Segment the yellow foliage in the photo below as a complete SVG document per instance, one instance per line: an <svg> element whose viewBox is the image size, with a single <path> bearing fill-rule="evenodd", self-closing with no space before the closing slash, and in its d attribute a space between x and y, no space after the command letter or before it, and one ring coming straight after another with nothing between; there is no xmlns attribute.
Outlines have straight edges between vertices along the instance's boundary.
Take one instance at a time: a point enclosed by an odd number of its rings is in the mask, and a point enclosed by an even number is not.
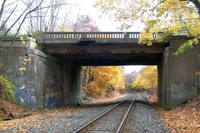
<svg viewBox="0 0 200 133"><path fill-rule="evenodd" d="M196 75L200 75L200 72L196 72Z"/></svg>
<svg viewBox="0 0 200 133"><path fill-rule="evenodd" d="M58 28L58 31L67 32L74 32L72 27L67 27L67 28L63 26L62 26Z"/></svg>
<svg viewBox="0 0 200 133"><path fill-rule="evenodd" d="M36 42L31 41L30 48L33 49L37 46Z"/></svg>
<svg viewBox="0 0 200 133"><path fill-rule="evenodd" d="M190 44L199 44L200 34L200 0L193 1L185 0L118 0L114 1L108 0L97 0L95 7L102 11L104 13L109 15L114 18L118 21L122 23L122 28L128 28L131 26L135 26L134 22L138 21L146 25L143 30L139 39L139 44L146 44L151 45L155 39L151 37L153 33L159 34L159 37L155 41L163 41L167 36L177 34L185 35L194 37L196 39L192 39ZM180 53L191 47L185 47L187 48L182 48ZM186 43L186 45L190 43Z"/></svg>
<svg viewBox="0 0 200 133"><path fill-rule="evenodd" d="M26 71L26 68L19 68L20 71Z"/></svg>
<svg viewBox="0 0 200 133"><path fill-rule="evenodd" d="M144 68L143 68L141 72L141 74L140 72L132 83L132 88L138 90L149 90L153 88L157 88L157 84L158 80L157 75L157 67L155 66L148 66Z"/></svg>
<svg viewBox="0 0 200 133"><path fill-rule="evenodd" d="M88 87L89 92L90 90L91 95L96 96L102 96L107 95L107 94L112 92L112 90L119 89L124 89L125 87L123 73L120 67L116 66L92 66L94 67L89 67L91 68L89 78L89 82L90 80ZM83 67L83 71L86 71L86 68Z"/></svg>

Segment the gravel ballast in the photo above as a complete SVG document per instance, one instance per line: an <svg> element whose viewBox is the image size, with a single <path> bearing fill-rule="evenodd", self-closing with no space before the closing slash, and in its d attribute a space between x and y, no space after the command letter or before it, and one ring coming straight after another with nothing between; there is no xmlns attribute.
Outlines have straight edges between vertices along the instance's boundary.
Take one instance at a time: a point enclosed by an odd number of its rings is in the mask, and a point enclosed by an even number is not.
<svg viewBox="0 0 200 133"><path fill-rule="evenodd" d="M4 130L0 130L0 132L36 132L72 132L79 128L79 127L93 119L97 116L104 112L106 110L114 106L119 100L119 99L110 104L105 104L104 106L90 107L89 107L67 108L62 110L54 111L56 110L47 110L47 114L42 117L36 118L34 119L30 122L19 123L19 124L15 126L15 128L11 127ZM136 133L147 132L170 132L170 130L165 127L160 121L160 118L154 108L149 105L144 103L147 103L146 99L141 95L139 94L134 94L135 99L136 103L134 104L129 117L125 126L124 132ZM109 123L106 124L109 126Z"/></svg>
<svg viewBox="0 0 200 133"><path fill-rule="evenodd" d="M18 127L5 130L2 132L8 132L12 131L15 132L19 131L28 132L66 132L72 132L83 124L93 119L96 115L100 115L101 113L109 108L114 105L109 105L111 106L99 107L91 107L82 109L80 108L75 108L70 111L58 113L58 115L48 116L46 116L42 118L40 118L28 123L23 123L19 125L18 126Z"/></svg>
<svg viewBox="0 0 200 133"><path fill-rule="evenodd" d="M158 114L157 113L154 108L147 104L141 103L135 103L133 106L133 107L128 120L127 121L123 131L125 133L153 133L172 132L167 128L166 128L164 124L160 122L160 118Z"/></svg>
<svg viewBox="0 0 200 133"><path fill-rule="evenodd" d="M56 110L46 110L46 112L48 113L41 117L36 119L35 118L30 122L16 124L18 125L14 128L8 128L5 130L1 130L0 128L0 132L47 132L72 132L84 124L93 119L105 111L112 107L117 103L123 99L124 98L120 98L113 101L106 103L102 105L96 104L96 106L94 105L91 106L91 105L88 106L86 105L74 108L66 108L59 110L59 109L55 111Z"/></svg>

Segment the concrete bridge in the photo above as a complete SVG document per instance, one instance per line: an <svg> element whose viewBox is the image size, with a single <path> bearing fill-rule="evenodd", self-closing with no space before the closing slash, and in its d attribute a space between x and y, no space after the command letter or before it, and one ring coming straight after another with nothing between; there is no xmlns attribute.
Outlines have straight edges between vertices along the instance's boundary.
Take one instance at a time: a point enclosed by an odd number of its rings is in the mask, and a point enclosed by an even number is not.
<svg viewBox="0 0 200 133"><path fill-rule="evenodd" d="M29 90L33 90L33 96L35 96L35 103L30 105L38 108L52 106L60 106L81 103L82 98L81 75L81 66L88 65L86 66L124 65L158 65L158 97L160 104L169 110L197 94L199 90L199 83L196 75L197 69L197 62L191 54L197 56L198 52L194 49L189 50L185 53L177 56L173 54L182 43L186 42L189 38L182 36L172 36L160 43L154 42L152 46L142 45L138 45L139 32L84 32L86 33L78 32L42 32L37 35L37 43L43 46L43 53L37 50L29 51L32 53L31 60L26 66L27 70L25 77L26 78L25 85ZM26 54L28 49L25 47L23 53L18 47L14 48L15 53L13 56L17 53ZM20 81L15 83L20 88L24 83ZM34 41L29 39L27 45L29 45ZM152 37L155 38L159 35L153 33ZM5 40L4 43L8 43L9 40ZM26 104L31 104L27 102Z"/></svg>
<svg viewBox="0 0 200 133"><path fill-rule="evenodd" d="M79 32L71 33L73 32L67 33L68 32L60 33L53 32L51 33L43 33L39 35L41 37L36 41L45 47L44 52L50 54L55 55L61 58L72 62L78 65L136 65L157 65L166 47L169 46L169 42L167 41L160 43L155 43L150 47L146 45L138 45L138 39L141 33L137 32L129 32L125 33L121 32L91 32L83 33ZM156 34L152 36L156 39Z"/></svg>

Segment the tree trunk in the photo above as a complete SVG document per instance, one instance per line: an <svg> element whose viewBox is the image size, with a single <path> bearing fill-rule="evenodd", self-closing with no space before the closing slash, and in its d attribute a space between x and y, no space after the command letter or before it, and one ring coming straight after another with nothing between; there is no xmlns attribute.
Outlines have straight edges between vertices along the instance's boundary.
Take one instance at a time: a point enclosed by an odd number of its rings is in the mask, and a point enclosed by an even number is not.
<svg viewBox="0 0 200 133"><path fill-rule="evenodd" d="M87 87L89 83L89 79L90 75L89 77L90 71L90 66L88 66L87 69L86 75L86 79L85 86L87 91Z"/></svg>
<svg viewBox="0 0 200 133"><path fill-rule="evenodd" d="M198 93L200 93L200 55L199 53L197 60L197 72L198 70L197 79L197 87L198 91L197 89Z"/></svg>

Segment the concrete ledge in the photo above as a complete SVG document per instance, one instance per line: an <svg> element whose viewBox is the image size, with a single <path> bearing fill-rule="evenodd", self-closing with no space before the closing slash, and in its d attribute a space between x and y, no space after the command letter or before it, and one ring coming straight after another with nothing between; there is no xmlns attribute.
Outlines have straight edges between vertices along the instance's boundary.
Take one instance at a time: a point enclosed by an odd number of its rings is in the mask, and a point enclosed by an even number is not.
<svg viewBox="0 0 200 133"><path fill-rule="evenodd" d="M35 55L49 60L53 61L57 63L64 64L65 61L61 59L56 57L49 54L43 53L43 52L36 49L30 50L31 52L31 53L35 54Z"/></svg>

